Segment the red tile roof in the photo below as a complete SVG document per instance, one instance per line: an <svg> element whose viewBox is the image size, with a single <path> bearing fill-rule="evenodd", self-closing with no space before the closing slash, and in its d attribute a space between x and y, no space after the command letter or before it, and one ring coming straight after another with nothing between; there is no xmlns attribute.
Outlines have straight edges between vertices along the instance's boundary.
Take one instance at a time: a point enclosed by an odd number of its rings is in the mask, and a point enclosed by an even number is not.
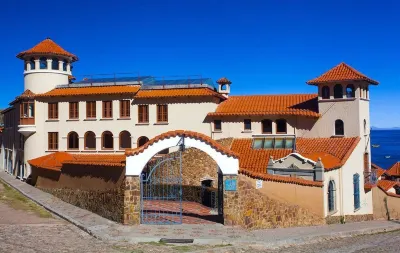
<svg viewBox="0 0 400 253"><path fill-rule="evenodd" d="M400 185L400 183L396 182L397 181L385 180L378 180L377 185L380 188L385 191L387 191L392 188L396 185Z"/></svg>
<svg viewBox="0 0 400 253"><path fill-rule="evenodd" d="M129 94L134 95L141 87L137 85L127 85L121 86L113 85L111 86L96 86L82 87L60 88L56 88L48 92L36 95L36 98L49 97L57 97L74 96L83 95L81 96L98 95L112 95Z"/></svg>
<svg viewBox="0 0 400 253"><path fill-rule="evenodd" d="M231 96L217 107L216 111L208 114L210 116L251 116L274 115L293 115L313 117L320 117L318 110L317 94L296 94L294 95L264 95L242 96Z"/></svg>
<svg viewBox="0 0 400 253"><path fill-rule="evenodd" d="M28 161L29 164L36 167L46 169L57 171L60 171L63 165L66 164L95 165L93 166L113 166L124 167L126 158L124 154L101 154L103 155L95 154L73 154L65 152L57 152L50 154L33 159Z"/></svg>
<svg viewBox="0 0 400 253"><path fill-rule="evenodd" d="M382 176L384 174L385 174L386 171L379 166L373 163L372 162L371 167L372 169L376 170L376 178L378 178Z"/></svg>
<svg viewBox="0 0 400 253"><path fill-rule="evenodd" d="M78 57L73 54L68 52L61 47L49 38L47 38L36 45L30 49L22 52L17 55L18 58L22 59L26 56L35 55L43 55L48 54L53 55L64 56L72 58L73 61L77 61Z"/></svg>
<svg viewBox="0 0 400 253"><path fill-rule="evenodd" d="M25 99L34 99L36 94L31 91L28 89L26 90L22 93L22 94L18 96L11 102L10 101L10 105L14 104L19 101Z"/></svg>
<svg viewBox="0 0 400 253"><path fill-rule="evenodd" d="M170 138L178 136L183 137L188 137L198 139L210 145L219 152L220 152L229 156L236 157L236 159L239 155L235 152L232 151L226 147L222 145L216 141L205 135L200 133L196 132L181 130L177 130L173 131L170 131L157 136L150 140L144 145L138 148L132 149L126 149L124 153L128 156L132 156L141 153L150 146L155 143L161 140Z"/></svg>
<svg viewBox="0 0 400 253"><path fill-rule="evenodd" d="M232 82L228 79L225 77L223 77L219 79L218 78L217 83L222 85L225 84L231 84Z"/></svg>
<svg viewBox="0 0 400 253"><path fill-rule="evenodd" d="M308 81L307 84L316 85L316 84L332 82L349 81L365 81L371 84L375 84L375 85L379 84L378 82L366 76L345 63L343 63L343 62L331 69L326 72L318 77Z"/></svg>
<svg viewBox="0 0 400 253"><path fill-rule="evenodd" d="M296 144L297 152L303 156L317 162L319 157L321 159L326 171L327 171L339 168L343 166L361 139L357 137L351 138L296 138ZM232 151L237 152L240 156L239 163L241 169L243 169L259 173L266 173L266 171L269 159L272 156L274 160L282 158L292 153L292 149L276 149L272 150L264 149L260 149L256 150L252 148L252 139L234 139L231 148Z"/></svg>
<svg viewBox="0 0 400 253"><path fill-rule="evenodd" d="M300 178L294 178L276 175L271 175L264 173L259 173L243 169L240 169L238 173L243 174L250 177L267 181L272 181L284 183L288 183L301 185L308 186L321 187L323 186L323 182L307 180Z"/></svg>
<svg viewBox="0 0 400 253"><path fill-rule="evenodd" d="M397 162L391 166L386 172L387 175L391 176L395 176L400 177L400 162Z"/></svg>
<svg viewBox="0 0 400 253"><path fill-rule="evenodd" d="M167 89L141 90L136 94L135 98L147 98L145 99L153 98L163 98L184 97L203 97L212 96L217 97L223 99L225 99L225 97L218 93L208 88L183 88L179 89Z"/></svg>

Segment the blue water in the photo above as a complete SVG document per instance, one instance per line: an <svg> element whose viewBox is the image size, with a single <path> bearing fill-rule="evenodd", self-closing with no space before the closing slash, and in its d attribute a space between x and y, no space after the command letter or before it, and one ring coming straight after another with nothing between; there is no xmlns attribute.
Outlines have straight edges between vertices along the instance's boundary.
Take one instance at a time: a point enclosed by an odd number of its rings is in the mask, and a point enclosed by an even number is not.
<svg viewBox="0 0 400 253"><path fill-rule="evenodd" d="M385 169L387 169L396 162L400 160L400 130L371 130L371 144L378 144L381 146L378 148L372 148L371 155L372 162ZM390 156L390 158L385 158L385 156Z"/></svg>

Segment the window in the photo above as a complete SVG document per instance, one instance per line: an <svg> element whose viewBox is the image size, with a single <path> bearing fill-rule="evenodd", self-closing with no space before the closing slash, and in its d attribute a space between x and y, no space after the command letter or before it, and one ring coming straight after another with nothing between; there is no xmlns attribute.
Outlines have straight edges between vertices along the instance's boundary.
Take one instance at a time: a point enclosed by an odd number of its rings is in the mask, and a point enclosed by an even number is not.
<svg viewBox="0 0 400 253"><path fill-rule="evenodd" d="M77 102L70 102L69 105L69 119L78 119L79 117L79 103Z"/></svg>
<svg viewBox="0 0 400 253"><path fill-rule="evenodd" d="M228 85L225 84L221 85L221 89L222 91L226 91L227 90L227 86Z"/></svg>
<svg viewBox="0 0 400 253"><path fill-rule="evenodd" d="M52 69L55 70L59 70L59 60L56 58L52 58Z"/></svg>
<svg viewBox="0 0 400 253"><path fill-rule="evenodd" d="M276 120L277 133L280 134L286 134L287 132L287 123L285 119L280 119Z"/></svg>
<svg viewBox="0 0 400 253"><path fill-rule="evenodd" d="M337 83L334 87L334 98L343 98L343 89L342 85L338 84Z"/></svg>
<svg viewBox="0 0 400 253"><path fill-rule="evenodd" d="M368 96L369 92L369 88L370 87L366 86L365 93L365 98L368 99L369 98L369 94Z"/></svg>
<svg viewBox="0 0 400 253"><path fill-rule="evenodd" d="M222 124L221 120L214 120L214 131L222 131Z"/></svg>
<svg viewBox="0 0 400 253"><path fill-rule="evenodd" d="M364 119L363 124L364 130L364 134L368 133L367 132L367 127L366 129L367 125L366 119Z"/></svg>
<svg viewBox="0 0 400 253"><path fill-rule="evenodd" d="M51 150L57 150L58 148L58 132L49 132L48 135L48 149Z"/></svg>
<svg viewBox="0 0 400 253"><path fill-rule="evenodd" d="M67 141L68 142L67 145L68 149L73 150L78 150L79 148L79 137L77 133L75 132L71 132L68 134Z"/></svg>
<svg viewBox="0 0 400 253"><path fill-rule="evenodd" d="M47 59L45 57L41 57L39 60L40 64L40 69L47 69Z"/></svg>
<svg viewBox="0 0 400 253"><path fill-rule="evenodd" d="M272 134L272 121L270 120L262 120L262 133L265 134Z"/></svg>
<svg viewBox="0 0 400 253"><path fill-rule="evenodd" d="M354 196L354 209L356 210L360 208L360 195L359 174L354 174L353 177Z"/></svg>
<svg viewBox="0 0 400 253"><path fill-rule="evenodd" d="M253 149L293 149L294 147L294 141L295 143L294 137L285 138L279 137L280 138L274 137L268 137L264 138L254 138L253 141L252 145Z"/></svg>
<svg viewBox="0 0 400 253"><path fill-rule="evenodd" d="M67 64L68 64L66 60L64 60L63 63L63 71L67 71Z"/></svg>
<svg viewBox="0 0 400 253"><path fill-rule="evenodd" d="M20 124L23 125L32 125L35 123L34 118L34 101L25 101L20 104Z"/></svg>
<svg viewBox="0 0 400 253"><path fill-rule="evenodd" d="M120 118L129 118L130 116L130 101L128 100L121 100L120 103Z"/></svg>
<svg viewBox="0 0 400 253"><path fill-rule="evenodd" d="M148 114L149 110L148 105L138 105L138 122L141 123L147 123L149 122L149 118Z"/></svg>
<svg viewBox="0 0 400 253"><path fill-rule="evenodd" d="M157 122L168 122L168 106L166 105L157 105Z"/></svg>
<svg viewBox="0 0 400 253"><path fill-rule="evenodd" d="M322 89L322 98L325 99L329 99L330 97L330 90L328 86L323 86Z"/></svg>
<svg viewBox="0 0 400 253"><path fill-rule="evenodd" d="M58 103L48 103L48 119L58 119Z"/></svg>
<svg viewBox="0 0 400 253"><path fill-rule="evenodd" d="M127 131L122 131L119 135L119 148L122 149L131 148L131 134Z"/></svg>
<svg viewBox="0 0 400 253"><path fill-rule="evenodd" d="M370 171L369 157L369 153L364 153L364 172L369 173Z"/></svg>
<svg viewBox="0 0 400 253"><path fill-rule="evenodd" d="M86 104L86 118L96 118L96 101L87 101Z"/></svg>
<svg viewBox="0 0 400 253"><path fill-rule="evenodd" d="M113 149L113 134L111 132L107 131L105 131L104 133L103 131L102 138L102 149Z"/></svg>
<svg viewBox="0 0 400 253"><path fill-rule="evenodd" d="M30 69L33 70L35 69L35 59L33 58L31 58L29 62L30 66Z"/></svg>
<svg viewBox="0 0 400 253"><path fill-rule="evenodd" d="M112 101L103 101L103 118L112 118Z"/></svg>
<svg viewBox="0 0 400 253"><path fill-rule="evenodd" d="M94 133L95 132L89 131L85 133L84 139L85 149L88 150L95 150L96 148L96 137Z"/></svg>
<svg viewBox="0 0 400 253"><path fill-rule="evenodd" d="M140 147L146 144L149 140L147 137L143 136L141 136L140 138L139 136L137 143L138 147Z"/></svg>
<svg viewBox="0 0 400 253"><path fill-rule="evenodd" d="M351 84L349 84L346 88L346 97L349 98L354 98L355 96L355 89L353 85Z"/></svg>
<svg viewBox="0 0 400 253"><path fill-rule="evenodd" d="M247 131L251 131L251 120L249 119L244 119L244 130Z"/></svg>
<svg viewBox="0 0 400 253"><path fill-rule="evenodd" d="M328 208L329 212L334 212L336 209L336 191L335 184L333 180L331 180L329 181L328 190Z"/></svg>
<svg viewBox="0 0 400 253"><path fill-rule="evenodd" d="M339 119L335 121L335 135L338 136L344 136L344 124L342 120Z"/></svg>

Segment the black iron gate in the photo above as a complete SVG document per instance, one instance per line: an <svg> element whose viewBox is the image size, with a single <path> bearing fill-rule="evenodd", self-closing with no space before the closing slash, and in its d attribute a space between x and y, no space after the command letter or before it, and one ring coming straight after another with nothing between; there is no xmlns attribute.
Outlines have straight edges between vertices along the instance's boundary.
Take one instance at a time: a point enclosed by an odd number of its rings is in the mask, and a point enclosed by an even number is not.
<svg viewBox="0 0 400 253"><path fill-rule="evenodd" d="M141 224L182 224L182 155L180 151L161 157L154 161L148 170L141 175Z"/></svg>

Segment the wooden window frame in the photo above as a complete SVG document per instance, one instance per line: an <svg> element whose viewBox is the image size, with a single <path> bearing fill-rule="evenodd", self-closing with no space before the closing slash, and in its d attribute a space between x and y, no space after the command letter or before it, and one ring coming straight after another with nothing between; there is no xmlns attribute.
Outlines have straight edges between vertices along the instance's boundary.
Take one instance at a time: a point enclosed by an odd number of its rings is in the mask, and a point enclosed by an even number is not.
<svg viewBox="0 0 400 253"><path fill-rule="evenodd" d="M130 118L130 100L120 100L120 118Z"/></svg>
<svg viewBox="0 0 400 253"><path fill-rule="evenodd" d="M166 104L158 104L157 107L157 123L168 123L168 105Z"/></svg>
<svg viewBox="0 0 400 253"><path fill-rule="evenodd" d="M261 122L261 128L262 128L261 130L262 134L272 134L273 130L272 124L272 120L268 119L263 119ZM265 132L264 129L264 123L267 122L271 125L270 126L271 131Z"/></svg>
<svg viewBox="0 0 400 253"><path fill-rule="evenodd" d="M67 136L67 150L79 150L79 136L76 132L72 131L73 132L69 132ZM70 135L72 134L76 134L77 138L77 148L70 148Z"/></svg>
<svg viewBox="0 0 400 253"><path fill-rule="evenodd" d="M122 150L128 149L132 148L132 144L131 137L132 137L129 131L125 130L124 130L120 132L119 137L119 149ZM122 144L122 140L121 135L124 133L128 133L129 135L129 139L130 139L129 141L130 147L123 148L121 144Z"/></svg>
<svg viewBox="0 0 400 253"><path fill-rule="evenodd" d="M276 133L279 134L287 134L287 121L286 119L278 119L275 121L276 125ZM278 131L278 122L284 122L285 126L285 129L286 131Z"/></svg>
<svg viewBox="0 0 400 253"><path fill-rule="evenodd" d="M252 129L252 123L251 119L244 119L243 124L244 122L244 131L251 131ZM249 128L246 128L246 121L249 121L247 122L249 126Z"/></svg>
<svg viewBox="0 0 400 253"><path fill-rule="evenodd" d="M113 102L112 100L110 101L102 101L102 118L105 119L109 119L113 118Z"/></svg>
<svg viewBox="0 0 400 253"><path fill-rule="evenodd" d="M34 101L30 100L31 101L22 101L20 105L20 124L23 125L34 125L35 123L35 105ZM33 116L30 116L29 113L29 109L30 105L33 105L32 110L33 108ZM26 104L26 109L25 106ZM26 112L25 109L27 110ZM28 116L25 116L26 115Z"/></svg>
<svg viewBox="0 0 400 253"><path fill-rule="evenodd" d="M218 119L219 120L214 120L213 123L213 131L216 132L222 132L222 120ZM216 124L217 126L216 122L219 122L220 127L218 128L216 128Z"/></svg>
<svg viewBox="0 0 400 253"><path fill-rule="evenodd" d="M96 141L96 134L92 131L87 131L84 136L84 150L96 150L97 145L95 144L97 144ZM87 148L87 136L89 133L93 133L94 135L94 141L95 147L93 148Z"/></svg>
<svg viewBox="0 0 400 253"><path fill-rule="evenodd" d="M114 137L112 132L110 131L105 131L102 133L101 140L101 149L104 150L114 150ZM108 134L106 133L110 133L112 137L112 146L113 147L109 148L104 147L105 141L105 134Z"/></svg>
<svg viewBox="0 0 400 253"><path fill-rule="evenodd" d="M86 104L86 119L96 119L96 103L97 105L96 101L87 101Z"/></svg>
<svg viewBox="0 0 400 253"><path fill-rule="evenodd" d="M147 105L138 105L138 123L149 123L149 106Z"/></svg>
<svg viewBox="0 0 400 253"><path fill-rule="evenodd" d="M79 119L79 102L69 102L69 119Z"/></svg>
<svg viewBox="0 0 400 253"><path fill-rule="evenodd" d="M48 103L48 119L53 120L59 119L58 118L58 102L53 102L55 103Z"/></svg>
<svg viewBox="0 0 400 253"><path fill-rule="evenodd" d="M58 150L58 132L48 132L48 150Z"/></svg>

